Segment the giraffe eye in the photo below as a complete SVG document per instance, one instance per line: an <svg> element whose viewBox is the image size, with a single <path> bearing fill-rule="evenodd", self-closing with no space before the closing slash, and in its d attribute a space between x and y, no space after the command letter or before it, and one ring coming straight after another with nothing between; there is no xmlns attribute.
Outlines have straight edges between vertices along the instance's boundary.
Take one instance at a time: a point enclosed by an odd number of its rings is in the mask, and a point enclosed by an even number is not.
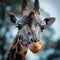
<svg viewBox="0 0 60 60"><path fill-rule="evenodd" d="M24 38L23 37L21 34L19 37L20 40Z"/></svg>

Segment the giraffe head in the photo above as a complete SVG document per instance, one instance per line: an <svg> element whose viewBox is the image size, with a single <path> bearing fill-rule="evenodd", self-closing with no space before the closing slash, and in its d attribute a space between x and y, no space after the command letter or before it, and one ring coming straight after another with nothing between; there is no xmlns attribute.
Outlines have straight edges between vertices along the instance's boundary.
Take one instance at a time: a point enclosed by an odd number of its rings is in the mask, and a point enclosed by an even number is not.
<svg viewBox="0 0 60 60"><path fill-rule="evenodd" d="M40 15L39 8L39 4L38 0L35 0L34 7L35 8L31 11L30 12L27 8L27 0L24 0L22 4L22 8L21 17L20 16L19 20L17 20L15 14L11 13L8 13L8 14L10 17L11 22L16 24L16 25L18 29L18 37L19 35L18 41L21 45L22 43L22 46L25 46L30 49L33 53L37 53L41 48L40 39L39 38L39 34L46 28L50 27L50 26L55 20L55 18L53 17L46 18L43 20L41 20Z"/></svg>

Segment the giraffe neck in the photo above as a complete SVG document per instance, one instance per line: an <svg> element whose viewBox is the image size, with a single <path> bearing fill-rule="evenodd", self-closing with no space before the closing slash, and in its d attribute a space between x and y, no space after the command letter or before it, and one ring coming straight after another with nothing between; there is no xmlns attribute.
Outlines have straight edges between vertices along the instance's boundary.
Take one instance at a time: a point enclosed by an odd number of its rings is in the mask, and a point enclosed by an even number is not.
<svg viewBox="0 0 60 60"><path fill-rule="evenodd" d="M19 44L17 40L18 40L18 37L16 36L13 43L12 47L9 49L7 57L7 60L25 60L25 54L26 56L27 51L26 47L22 46L23 45Z"/></svg>
<svg viewBox="0 0 60 60"><path fill-rule="evenodd" d="M25 56L27 52L27 50L24 50L27 48L23 46L18 43L17 42L16 53L16 60L25 60Z"/></svg>

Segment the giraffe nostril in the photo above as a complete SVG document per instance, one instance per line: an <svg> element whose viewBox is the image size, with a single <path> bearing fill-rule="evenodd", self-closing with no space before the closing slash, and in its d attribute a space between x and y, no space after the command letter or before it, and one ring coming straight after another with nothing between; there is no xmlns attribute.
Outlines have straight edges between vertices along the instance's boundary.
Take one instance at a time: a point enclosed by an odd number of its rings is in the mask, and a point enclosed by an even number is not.
<svg viewBox="0 0 60 60"><path fill-rule="evenodd" d="M34 42L34 39L32 38L29 39L31 40L29 41Z"/></svg>
<svg viewBox="0 0 60 60"><path fill-rule="evenodd" d="M36 38L30 38L30 42L39 42L40 40Z"/></svg>

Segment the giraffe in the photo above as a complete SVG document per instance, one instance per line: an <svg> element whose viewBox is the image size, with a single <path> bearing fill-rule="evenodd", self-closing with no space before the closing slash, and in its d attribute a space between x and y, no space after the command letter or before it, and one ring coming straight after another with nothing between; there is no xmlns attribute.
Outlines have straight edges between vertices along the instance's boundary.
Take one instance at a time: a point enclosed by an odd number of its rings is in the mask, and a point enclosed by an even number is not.
<svg viewBox="0 0 60 60"><path fill-rule="evenodd" d="M40 51L41 47L40 39L39 38L39 34L45 29L50 27L50 25L52 25L54 23L55 19L55 17L51 17L45 18L43 21L40 17L39 4L39 0L35 0L34 7L32 11L29 11L27 7L27 0L23 0L22 5L21 14L21 16L18 21L15 15L16 14L10 13L8 12L7 14L10 18L11 22L15 24L18 29L17 35L16 35L14 39L11 47L8 52L7 59L5 60L25 60L25 57L28 49L29 49L33 52L31 53L36 53Z"/></svg>

